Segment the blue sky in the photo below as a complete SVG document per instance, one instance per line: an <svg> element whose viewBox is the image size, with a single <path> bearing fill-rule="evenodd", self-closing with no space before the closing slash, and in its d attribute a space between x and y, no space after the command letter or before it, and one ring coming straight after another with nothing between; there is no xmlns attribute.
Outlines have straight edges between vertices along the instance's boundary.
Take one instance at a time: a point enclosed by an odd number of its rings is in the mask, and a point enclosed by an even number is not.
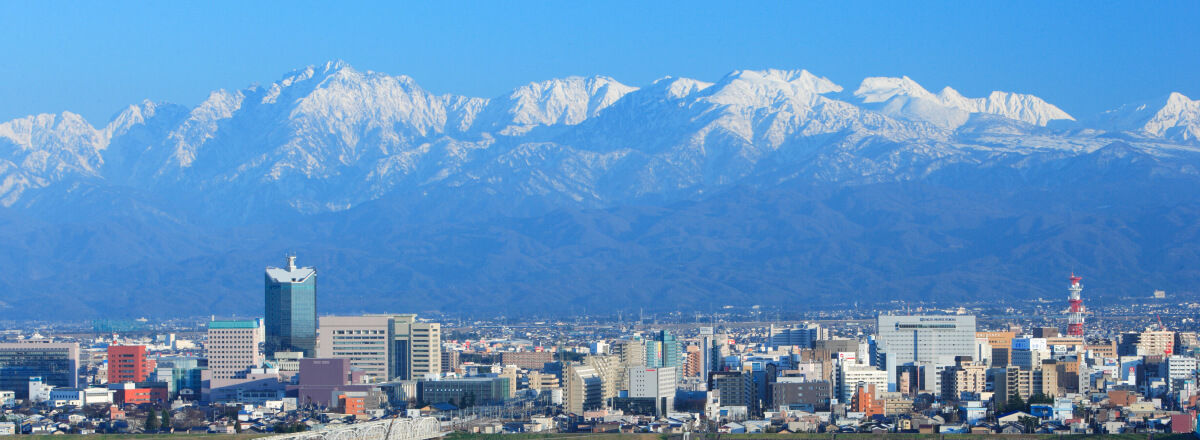
<svg viewBox="0 0 1200 440"><path fill-rule="evenodd" d="M271 83L296 68L342 58L358 69L408 75L431 92L493 97L527 82L571 75L606 75L636 87L668 75L712 81L735 69L805 69L853 89L864 76L909 76L933 92L950 85L971 98L996 90L1035 94L1079 117L1176 91L1200 100L1200 2L905 2L434 2L418 5L383 2L312 3L304 2L37 2L0 2L0 121L35 113L73 111L99 126L126 105L147 99L195 106L214 89L240 89L254 82Z"/></svg>

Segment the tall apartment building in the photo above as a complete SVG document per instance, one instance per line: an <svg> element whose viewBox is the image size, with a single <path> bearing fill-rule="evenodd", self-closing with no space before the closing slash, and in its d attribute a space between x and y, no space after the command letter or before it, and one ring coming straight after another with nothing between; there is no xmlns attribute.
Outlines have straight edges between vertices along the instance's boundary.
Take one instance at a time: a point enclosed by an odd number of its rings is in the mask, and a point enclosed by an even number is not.
<svg viewBox="0 0 1200 440"><path fill-rule="evenodd" d="M821 328L820 324L812 323L804 323L806 324L793 325L785 327L776 327L772 324L769 328L769 346L773 347L796 346L802 348L815 348L815 342L819 340L828 339L827 330Z"/></svg>
<svg viewBox="0 0 1200 440"><path fill-rule="evenodd" d="M207 339L205 346L208 362L208 369L213 379L240 379L245 378L250 369L258 367L264 362L259 350L259 346L262 341L259 323L255 320L222 320L210 322L208 326Z"/></svg>
<svg viewBox="0 0 1200 440"><path fill-rule="evenodd" d="M80 349L77 343L56 343L36 341L24 341L15 343L0 343L0 390L14 391L16 399L29 399L29 383L31 378L40 377L45 384L60 387L77 387Z"/></svg>
<svg viewBox="0 0 1200 440"><path fill-rule="evenodd" d="M585 411L601 408L606 404L603 395L603 382L600 372L593 366L578 364L569 364L564 367L563 379L564 405L566 413L581 414Z"/></svg>
<svg viewBox="0 0 1200 440"><path fill-rule="evenodd" d="M622 363L618 357L610 355L591 355L584 358L583 364L594 367L602 380L602 399L606 402L613 398L618 396L619 392L623 390L619 385L623 382L622 378L626 376L626 371L627 367Z"/></svg>
<svg viewBox="0 0 1200 440"><path fill-rule="evenodd" d="M705 372L702 366L704 356L699 346L693 345L689 345L685 351L686 353L686 359L683 366L682 377L704 377L700 376Z"/></svg>
<svg viewBox="0 0 1200 440"><path fill-rule="evenodd" d="M111 345L107 348L108 368L108 383L145 382L155 369L154 362L146 357L146 346L140 345L123 346Z"/></svg>
<svg viewBox="0 0 1200 440"><path fill-rule="evenodd" d="M676 375L677 369L673 367L661 367L657 368L647 367L632 367L628 369L629 375L629 398L651 398L655 401L656 415L663 416L674 410L674 405L676 386Z"/></svg>
<svg viewBox="0 0 1200 440"><path fill-rule="evenodd" d="M947 400L960 400L964 394L979 395L987 390L987 364L980 362L975 362L970 358L959 357L954 367L944 369L942 373L943 377L941 384L941 398Z"/></svg>
<svg viewBox="0 0 1200 440"><path fill-rule="evenodd" d="M716 371L710 373L708 380L708 389L716 391L718 400L720 406L745 406L749 408L753 408L757 399L757 395L751 372L745 371Z"/></svg>
<svg viewBox="0 0 1200 440"><path fill-rule="evenodd" d="M460 364L460 352L456 350L443 350L441 353L441 372L444 373L455 372Z"/></svg>
<svg viewBox="0 0 1200 440"><path fill-rule="evenodd" d="M622 367L627 367L646 366L646 345L645 341L638 339L629 339L625 340L619 340L613 343L610 348L611 355L617 359ZM628 390L628 377L624 374L620 374L615 385L618 390Z"/></svg>
<svg viewBox="0 0 1200 440"><path fill-rule="evenodd" d="M316 280L316 270L311 267L300 268L295 265L295 256L287 256L287 266L281 268L267 267L265 271L265 333L266 339L265 350L268 357L274 356L275 352L303 352L306 358L313 358L316 354L317 327Z"/></svg>
<svg viewBox="0 0 1200 440"><path fill-rule="evenodd" d="M994 398L998 406L1006 405L1009 396L1018 395L1026 401L1035 394L1043 394L1053 397L1057 395L1057 370L1053 368L1046 369L1040 368L1029 370L1024 370L1011 365L1004 368L994 368L987 370L994 388Z"/></svg>
<svg viewBox="0 0 1200 440"><path fill-rule="evenodd" d="M319 341L319 357L349 359L352 367L358 368L380 381L422 379L428 375L442 373L442 360L440 324L420 322L415 314L396 315L330 316L320 318Z"/></svg>

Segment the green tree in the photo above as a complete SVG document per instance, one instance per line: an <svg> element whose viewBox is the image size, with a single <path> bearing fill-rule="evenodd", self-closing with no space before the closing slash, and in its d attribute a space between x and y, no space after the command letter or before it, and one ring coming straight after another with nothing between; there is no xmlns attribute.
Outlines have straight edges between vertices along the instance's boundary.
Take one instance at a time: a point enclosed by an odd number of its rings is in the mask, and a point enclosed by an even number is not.
<svg viewBox="0 0 1200 440"><path fill-rule="evenodd" d="M161 426L163 429L167 429L171 428L171 414L169 410L163 409L160 416L161 420Z"/></svg>
<svg viewBox="0 0 1200 440"><path fill-rule="evenodd" d="M1037 428L1040 424L1040 420L1038 418L1030 416L1023 416L1018 418L1018 423L1023 425L1025 433L1033 433Z"/></svg>
<svg viewBox="0 0 1200 440"><path fill-rule="evenodd" d="M1006 404L1003 409L1002 414L1006 414L1017 411L1027 411L1028 409L1026 402L1021 398L1019 394L1014 394L1008 397Z"/></svg>
<svg viewBox="0 0 1200 440"><path fill-rule="evenodd" d="M238 434L242 434L242 428L240 422L240 421L235 420L234 423L235 432Z"/></svg>
<svg viewBox="0 0 1200 440"><path fill-rule="evenodd" d="M145 421L145 425L144 429L146 432L157 431L159 428L158 412L154 408L150 408L147 416Z"/></svg>
<svg viewBox="0 0 1200 440"><path fill-rule="evenodd" d="M1031 396L1028 402L1030 404L1053 404L1055 399L1043 393L1036 393Z"/></svg>

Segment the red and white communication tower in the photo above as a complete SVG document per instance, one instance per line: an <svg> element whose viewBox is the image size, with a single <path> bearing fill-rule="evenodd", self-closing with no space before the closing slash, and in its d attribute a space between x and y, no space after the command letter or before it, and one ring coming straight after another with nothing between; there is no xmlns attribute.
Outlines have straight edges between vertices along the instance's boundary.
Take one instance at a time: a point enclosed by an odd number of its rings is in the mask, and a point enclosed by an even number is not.
<svg viewBox="0 0 1200 440"><path fill-rule="evenodd" d="M1072 274L1070 278L1071 283L1069 287L1068 329L1067 334L1070 336L1084 336L1083 326L1085 310L1081 296L1082 286L1079 282L1083 279Z"/></svg>

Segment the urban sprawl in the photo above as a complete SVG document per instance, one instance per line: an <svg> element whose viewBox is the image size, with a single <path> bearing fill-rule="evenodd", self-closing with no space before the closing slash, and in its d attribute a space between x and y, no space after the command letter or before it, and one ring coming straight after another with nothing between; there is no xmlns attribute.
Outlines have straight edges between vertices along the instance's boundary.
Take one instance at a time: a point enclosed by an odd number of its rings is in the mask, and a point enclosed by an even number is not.
<svg viewBox="0 0 1200 440"><path fill-rule="evenodd" d="M161 322L95 320L89 330L56 323L12 323L0 335L0 434L187 433L294 433L389 420L433 418L442 432L511 433L849 433L1020 434L1195 433L1198 398L1196 304L1173 302L1162 291L1147 295L1149 301L1085 308L1081 277L1065 278L1061 298L1008 306L940 308L900 303L863 309L856 305L792 320L772 317L755 306L727 306L695 319L679 313L643 317L531 319L455 318L412 314L318 315L315 268L298 266L290 255L284 268L267 267L262 317Z"/></svg>

